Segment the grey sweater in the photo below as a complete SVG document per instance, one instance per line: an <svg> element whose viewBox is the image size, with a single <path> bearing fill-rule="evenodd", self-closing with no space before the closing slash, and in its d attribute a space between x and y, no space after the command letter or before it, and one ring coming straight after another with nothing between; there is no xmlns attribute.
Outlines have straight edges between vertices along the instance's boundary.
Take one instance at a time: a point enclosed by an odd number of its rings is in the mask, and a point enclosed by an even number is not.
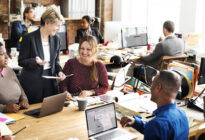
<svg viewBox="0 0 205 140"><path fill-rule="evenodd" d="M5 77L0 76L0 112L1 112L5 111L6 105L9 104L16 104L22 101L28 101L26 96L17 78L15 73L14 72L11 68L6 67L5 69L4 67Z"/></svg>

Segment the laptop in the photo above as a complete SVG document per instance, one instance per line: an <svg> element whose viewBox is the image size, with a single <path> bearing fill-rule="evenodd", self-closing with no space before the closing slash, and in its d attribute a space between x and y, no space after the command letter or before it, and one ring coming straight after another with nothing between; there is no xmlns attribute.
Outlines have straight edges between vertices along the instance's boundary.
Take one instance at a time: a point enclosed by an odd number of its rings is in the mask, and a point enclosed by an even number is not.
<svg viewBox="0 0 205 140"><path fill-rule="evenodd" d="M47 97L43 99L42 107L40 108L39 108L25 112L23 112L27 115L28 115L38 118L42 117L58 112L62 111L64 104L67 94L65 93L60 93L62 94L58 94L53 96Z"/></svg>
<svg viewBox="0 0 205 140"><path fill-rule="evenodd" d="M124 85L122 84L124 84L129 80L132 78L129 76L127 76L128 71L131 65L132 64L127 64L127 65L119 70L115 78L114 88L115 87L120 87Z"/></svg>
<svg viewBox="0 0 205 140"><path fill-rule="evenodd" d="M115 108L115 107L114 103L110 103L108 104L107 104L89 109L88 109L85 111L87 127L88 135L89 139L94 140L130 140L138 137L137 136L125 130L118 128L117 123Z"/></svg>

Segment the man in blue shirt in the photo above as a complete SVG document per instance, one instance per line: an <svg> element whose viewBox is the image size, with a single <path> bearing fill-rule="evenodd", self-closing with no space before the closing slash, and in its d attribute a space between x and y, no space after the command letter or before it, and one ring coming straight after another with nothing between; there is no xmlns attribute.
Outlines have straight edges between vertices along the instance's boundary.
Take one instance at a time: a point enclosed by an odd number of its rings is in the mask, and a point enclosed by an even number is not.
<svg viewBox="0 0 205 140"><path fill-rule="evenodd" d="M172 71L166 71L160 71L160 73L156 75L152 83L151 90L151 100L155 102L156 103L158 108L152 113L156 116L156 117L148 122L143 121L140 117L136 116L132 117L128 117L126 116L121 118L121 125L124 127L128 125L131 126L143 134L144 134L144 140L187 140L189 132L188 120L184 112L185 111L180 110L176 105L175 100L178 90L181 85L181 80L178 74Z"/></svg>

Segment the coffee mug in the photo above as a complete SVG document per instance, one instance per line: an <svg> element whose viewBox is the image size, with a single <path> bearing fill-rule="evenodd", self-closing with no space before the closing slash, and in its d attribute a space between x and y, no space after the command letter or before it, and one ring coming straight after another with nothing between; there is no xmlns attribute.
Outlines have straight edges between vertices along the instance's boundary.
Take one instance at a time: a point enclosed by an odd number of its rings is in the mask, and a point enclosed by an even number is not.
<svg viewBox="0 0 205 140"><path fill-rule="evenodd" d="M86 109L87 105L88 102L86 98L79 98L77 99L78 105L78 107L80 111L84 111Z"/></svg>

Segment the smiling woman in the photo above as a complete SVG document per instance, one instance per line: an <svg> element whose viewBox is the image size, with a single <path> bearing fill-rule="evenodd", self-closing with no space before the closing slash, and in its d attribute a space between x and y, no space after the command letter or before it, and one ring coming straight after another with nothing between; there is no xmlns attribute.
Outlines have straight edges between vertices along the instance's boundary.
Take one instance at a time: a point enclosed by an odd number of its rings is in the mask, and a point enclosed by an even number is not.
<svg viewBox="0 0 205 140"><path fill-rule="evenodd" d="M55 33L60 29L60 25L65 21L62 16L54 7L50 7L42 14L41 21L41 25L40 29L25 36L23 39L21 48L18 63L19 61L19 65L23 67L20 78L20 81L25 92L28 97L29 103L34 104L32 103L37 103L42 102L44 97L52 96L58 93L57 82L55 79L46 79L41 76L59 76L60 80L64 80L66 76L63 73L61 67L59 63L60 39Z"/></svg>
<svg viewBox="0 0 205 140"><path fill-rule="evenodd" d="M0 112L6 112L10 113L19 112L17 111L21 108L27 108L29 107L27 98L22 88L21 87L19 82L13 70L8 67L7 68L8 62L8 57L5 48L1 42L0 43ZM8 88L5 88L6 87Z"/></svg>
<svg viewBox="0 0 205 140"><path fill-rule="evenodd" d="M108 85L107 72L105 66L102 62L95 60L95 56L97 52L97 42L94 36L85 36L85 37L81 39L81 41L79 45L79 57L71 59L67 61L63 70L66 75L71 74L75 74L71 77L67 78L63 81L61 83L61 91L63 92L67 91L68 95L67 99L69 100L71 97L71 95L83 97L94 95L96 95L105 94L108 89Z"/></svg>

